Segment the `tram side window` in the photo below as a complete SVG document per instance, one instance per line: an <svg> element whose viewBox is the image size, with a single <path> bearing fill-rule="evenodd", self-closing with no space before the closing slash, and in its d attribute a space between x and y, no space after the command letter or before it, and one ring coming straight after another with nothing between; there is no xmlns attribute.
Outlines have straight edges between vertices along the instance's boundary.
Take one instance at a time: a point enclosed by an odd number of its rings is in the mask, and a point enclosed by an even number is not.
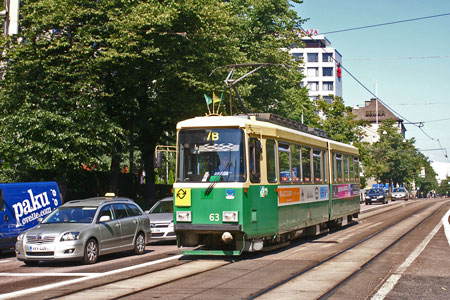
<svg viewBox="0 0 450 300"><path fill-rule="evenodd" d="M354 164L355 176L355 180L359 180L360 175L359 164L359 159L356 157L353 158Z"/></svg>
<svg viewBox="0 0 450 300"><path fill-rule="evenodd" d="M280 181L283 182L290 182L291 180L290 158L290 145L286 143L279 143L278 150L279 159L279 163Z"/></svg>
<svg viewBox="0 0 450 300"><path fill-rule="evenodd" d="M349 162L348 155L344 155L344 181L346 181L346 183L349 179Z"/></svg>
<svg viewBox="0 0 450 300"><path fill-rule="evenodd" d="M337 180L338 182L342 182L343 180L343 155L341 154L336 154L336 170Z"/></svg>
<svg viewBox="0 0 450 300"><path fill-rule="evenodd" d="M292 167L291 171L292 179L293 182L300 182L301 180L301 167L300 150L300 146L296 145L291 145L291 159Z"/></svg>
<svg viewBox="0 0 450 300"><path fill-rule="evenodd" d="M354 165L353 161L353 157L351 156L349 156L349 177L350 181L354 181L355 179Z"/></svg>
<svg viewBox="0 0 450 300"><path fill-rule="evenodd" d="M249 152L250 174L250 178L251 182L260 182L261 178L261 169L260 165L261 157L262 150L260 141L256 138L250 138L249 143Z"/></svg>
<svg viewBox="0 0 450 300"><path fill-rule="evenodd" d="M268 182L276 182L277 180L276 156L276 145L274 140L266 140L266 146L267 174L267 178Z"/></svg>
<svg viewBox="0 0 450 300"><path fill-rule="evenodd" d="M322 156L321 155L321 151L316 149L313 149L313 162L314 178L314 182L318 183L322 182L321 161Z"/></svg>
<svg viewBox="0 0 450 300"><path fill-rule="evenodd" d="M302 147L302 168L303 182L308 183L312 182L312 180L311 175L312 177L311 170L311 148L309 147Z"/></svg>
<svg viewBox="0 0 450 300"><path fill-rule="evenodd" d="M333 182L335 183L337 182L336 169L336 155L333 151L332 156L332 160L331 164L332 166L332 170Z"/></svg>
<svg viewBox="0 0 450 300"><path fill-rule="evenodd" d="M322 162L323 178L323 182L326 183L329 170L328 172L327 155L327 151L322 151Z"/></svg>

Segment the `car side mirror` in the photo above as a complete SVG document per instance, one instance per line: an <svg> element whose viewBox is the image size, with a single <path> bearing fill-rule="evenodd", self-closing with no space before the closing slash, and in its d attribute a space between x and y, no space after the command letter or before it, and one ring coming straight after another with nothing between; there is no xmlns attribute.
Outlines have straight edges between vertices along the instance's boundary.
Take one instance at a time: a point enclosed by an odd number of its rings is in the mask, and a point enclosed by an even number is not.
<svg viewBox="0 0 450 300"><path fill-rule="evenodd" d="M110 216L106 215L102 216L101 216L99 220L100 223L105 222L107 222L111 220Z"/></svg>

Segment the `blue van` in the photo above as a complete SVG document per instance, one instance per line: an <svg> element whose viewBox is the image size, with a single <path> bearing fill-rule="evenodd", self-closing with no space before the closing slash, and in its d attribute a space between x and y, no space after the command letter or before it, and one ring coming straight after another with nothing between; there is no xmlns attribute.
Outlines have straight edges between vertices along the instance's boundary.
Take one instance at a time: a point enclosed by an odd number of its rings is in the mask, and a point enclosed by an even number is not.
<svg viewBox="0 0 450 300"><path fill-rule="evenodd" d="M57 207L61 205L61 199L59 190L56 182L30 182L28 183L0 183L0 251L3 250L13 248L15 244L17 236L23 231L38 225L38 219L44 217Z"/></svg>

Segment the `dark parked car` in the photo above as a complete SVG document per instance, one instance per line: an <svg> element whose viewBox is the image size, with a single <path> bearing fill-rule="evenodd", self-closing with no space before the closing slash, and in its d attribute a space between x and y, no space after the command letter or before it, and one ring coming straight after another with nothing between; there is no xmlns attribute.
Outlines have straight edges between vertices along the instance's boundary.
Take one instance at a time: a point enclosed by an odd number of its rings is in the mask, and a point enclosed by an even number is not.
<svg viewBox="0 0 450 300"><path fill-rule="evenodd" d="M388 201L386 193L384 189L374 188L367 191L366 190L365 200L365 204L371 204L375 202L380 202L384 204L386 204Z"/></svg>
<svg viewBox="0 0 450 300"><path fill-rule="evenodd" d="M131 199L116 197L100 197L81 200L76 200L68 202L56 209L43 220L39 225L24 232L18 236L15 249L17 259L23 261L29 265L35 265L40 261L71 260L81 260L87 264L94 264L100 255L128 250L132 250L136 254L143 254L146 246L151 237L150 222L148 215Z"/></svg>

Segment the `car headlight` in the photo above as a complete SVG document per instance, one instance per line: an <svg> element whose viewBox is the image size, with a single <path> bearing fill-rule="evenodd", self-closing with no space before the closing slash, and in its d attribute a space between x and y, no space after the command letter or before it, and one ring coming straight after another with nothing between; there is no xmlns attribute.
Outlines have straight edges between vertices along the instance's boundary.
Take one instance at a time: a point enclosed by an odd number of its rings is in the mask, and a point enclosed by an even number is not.
<svg viewBox="0 0 450 300"><path fill-rule="evenodd" d="M370 200L371 199L370 196L366 196L365 199L369 199Z"/></svg>
<svg viewBox="0 0 450 300"><path fill-rule="evenodd" d="M61 241L67 241L78 240L78 239L80 232L67 232L63 234L60 240Z"/></svg>
<svg viewBox="0 0 450 300"><path fill-rule="evenodd" d="M191 222L191 216L192 218L191 211L177 211L176 216L176 221L179 222Z"/></svg>
<svg viewBox="0 0 450 300"><path fill-rule="evenodd" d="M384 197L385 196L381 195L376 198L380 199Z"/></svg>
<svg viewBox="0 0 450 300"><path fill-rule="evenodd" d="M24 237L25 237L25 233L23 233L19 234L19 236L17 237L17 241L23 241Z"/></svg>
<svg viewBox="0 0 450 300"><path fill-rule="evenodd" d="M238 222L238 212L236 211L224 211L222 215L222 218L223 222Z"/></svg>

